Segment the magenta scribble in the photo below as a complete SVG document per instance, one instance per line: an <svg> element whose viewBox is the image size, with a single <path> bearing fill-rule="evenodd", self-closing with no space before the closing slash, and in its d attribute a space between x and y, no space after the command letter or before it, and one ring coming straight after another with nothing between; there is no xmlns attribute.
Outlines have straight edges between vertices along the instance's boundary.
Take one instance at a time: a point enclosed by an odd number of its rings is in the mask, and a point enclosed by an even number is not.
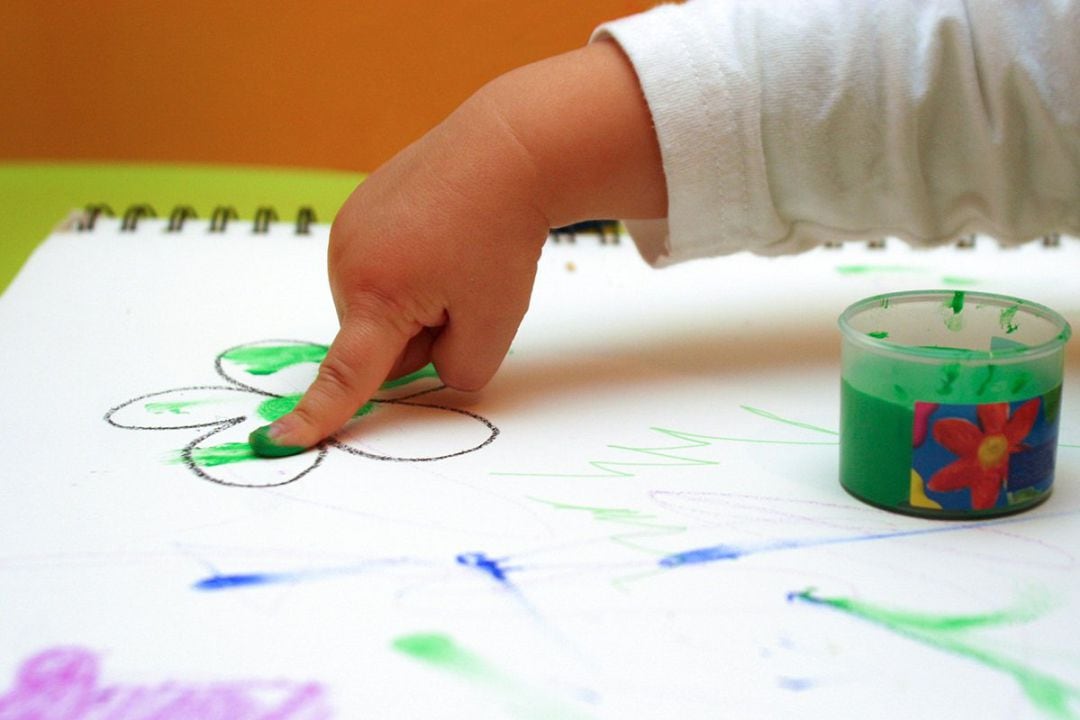
<svg viewBox="0 0 1080 720"><path fill-rule="evenodd" d="M0 720L235 720L321 720L331 716L323 688L315 683L297 683L285 681L251 681L196 683L165 682L157 685L98 685L100 661L92 651L76 647L59 647L46 650L25 661L17 673L12 689L0 697Z"/></svg>

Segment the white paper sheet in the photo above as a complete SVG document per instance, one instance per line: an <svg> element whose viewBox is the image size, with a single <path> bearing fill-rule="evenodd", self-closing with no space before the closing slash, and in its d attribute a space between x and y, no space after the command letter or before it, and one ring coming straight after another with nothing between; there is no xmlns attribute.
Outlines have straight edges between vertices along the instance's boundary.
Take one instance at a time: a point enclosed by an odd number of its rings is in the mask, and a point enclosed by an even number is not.
<svg viewBox="0 0 1080 720"><path fill-rule="evenodd" d="M1004 251L981 239L978 248L916 252L895 241L882 251L852 246L775 259L738 255L656 271L645 266L627 241L608 247L589 237L546 247L530 312L496 380L478 395L455 393L428 376L380 393L370 411L324 448L289 460L224 462L276 399L302 391L317 366L311 362L253 375L259 346L291 346L300 357L332 339L336 322L324 276L325 226L302 238L282 224L259 236L244 222L216 235L194 220L176 235L147 220L132 234L103 218L91 233L59 232L44 243L0 302L1 388L6 404L0 480L0 718L350 718L1079 717L1080 709L1080 342L1068 350L1055 494L1035 510L995 521L925 521L873 509L848 496L837 483L839 344L836 317L848 303L877 292L934 286L1011 293L1052 306L1080 328L1080 240ZM707 562L673 562L711 548Z"/></svg>

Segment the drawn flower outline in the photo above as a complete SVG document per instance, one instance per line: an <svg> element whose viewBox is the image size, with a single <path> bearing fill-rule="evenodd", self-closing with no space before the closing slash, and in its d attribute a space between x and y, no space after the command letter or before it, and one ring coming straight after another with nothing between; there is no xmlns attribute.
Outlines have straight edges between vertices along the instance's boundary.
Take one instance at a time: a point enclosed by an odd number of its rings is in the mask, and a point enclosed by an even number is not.
<svg viewBox="0 0 1080 720"><path fill-rule="evenodd" d="M310 451L289 457L264 460L255 456L246 440L251 431L288 413L313 379L327 346L297 340L266 340L235 346L220 353L214 360L215 372L229 384L179 387L135 397L109 410L104 419L113 426L126 429L157 431L195 429L205 430L180 450L175 458L201 479L223 485L243 487L272 487L294 482L319 466L331 448L372 460L394 462L434 462L475 451L492 442L500 431L487 419L461 408L415 401L445 388L431 366L386 384L355 416L364 418L362 425L352 423Z"/></svg>

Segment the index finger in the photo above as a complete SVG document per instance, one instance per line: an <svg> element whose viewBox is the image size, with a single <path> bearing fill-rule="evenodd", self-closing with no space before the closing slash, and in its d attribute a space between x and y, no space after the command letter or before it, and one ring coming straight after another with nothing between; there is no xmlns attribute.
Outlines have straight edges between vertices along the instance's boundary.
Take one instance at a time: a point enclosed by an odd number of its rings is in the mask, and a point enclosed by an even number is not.
<svg viewBox="0 0 1080 720"><path fill-rule="evenodd" d="M346 319L329 348L315 380L292 411L270 424L257 429L250 434L249 443L256 454L265 457L279 457L296 454L316 444L342 427L375 392L386 378L409 339L408 334L387 321L370 316L358 321L350 322Z"/></svg>

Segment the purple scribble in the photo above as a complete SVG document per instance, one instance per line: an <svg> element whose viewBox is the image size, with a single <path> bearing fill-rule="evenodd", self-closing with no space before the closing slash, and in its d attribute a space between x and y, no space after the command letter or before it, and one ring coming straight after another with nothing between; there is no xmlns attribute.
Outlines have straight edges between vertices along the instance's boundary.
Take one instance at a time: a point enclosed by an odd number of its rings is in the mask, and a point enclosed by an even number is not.
<svg viewBox="0 0 1080 720"><path fill-rule="evenodd" d="M57 647L42 652L25 661L17 673L12 689L0 697L0 720L236 720L321 720L331 716L323 688L315 683L298 683L283 681L251 681L192 683L166 682L156 685L98 685L100 660L92 651L76 647Z"/></svg>

